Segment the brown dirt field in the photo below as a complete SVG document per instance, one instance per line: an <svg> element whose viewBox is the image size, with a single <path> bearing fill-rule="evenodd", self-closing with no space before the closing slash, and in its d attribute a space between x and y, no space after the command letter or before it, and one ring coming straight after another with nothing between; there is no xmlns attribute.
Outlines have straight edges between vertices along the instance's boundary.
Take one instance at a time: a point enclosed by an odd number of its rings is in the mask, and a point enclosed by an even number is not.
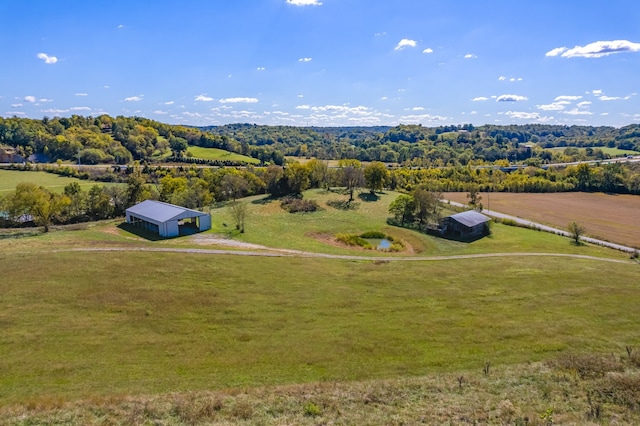
<svg viewBox="0 0 640 426"><path fill-rule="evenodd" d="M574 221L584 226L588 236L633 247L640 247L640 196L598 193L590 193L572 192L570 193L482 193L482 203L485 208L562 229L566 229L569 222ZM467 193L444 193L442 198L463 203L468 202Z"/></svg>

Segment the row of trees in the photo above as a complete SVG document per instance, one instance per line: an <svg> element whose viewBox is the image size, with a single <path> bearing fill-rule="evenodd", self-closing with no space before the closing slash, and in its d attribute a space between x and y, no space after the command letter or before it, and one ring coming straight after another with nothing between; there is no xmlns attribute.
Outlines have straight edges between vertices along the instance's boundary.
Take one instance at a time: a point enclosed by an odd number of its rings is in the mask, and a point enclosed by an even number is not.
<svg viewBox="0 0 640 426"><path fill-rule="evenodd" d="M378 161L414 166L452 166L483 163L525 161L540 164L556 161L574 161L586 159L604 159L609 157L600 147L612 147L640 151L640 125L631 125L619 129L611 127L534 125L514 126L478 126L466 125L428 128L418 125L401 125L394 127L356 127L334 128L280 126L263 126L248 124L238 124L198 128L165 124L144 118L101 115L97 117L75 116L37 120L23 118L0 118L0 143L16 147L22 155L40 154L42 158L79 161L84 164L110 163L129 164L134 160L163 161L170 152L173 159L183 159L188 146L215 147L257 158L264 164L284 165L286 156L312 157L322 159L356 159L360 161ZM554 147L570 147L566 150L547 150ZM589 147L578 151L572 147Z"/></svg>

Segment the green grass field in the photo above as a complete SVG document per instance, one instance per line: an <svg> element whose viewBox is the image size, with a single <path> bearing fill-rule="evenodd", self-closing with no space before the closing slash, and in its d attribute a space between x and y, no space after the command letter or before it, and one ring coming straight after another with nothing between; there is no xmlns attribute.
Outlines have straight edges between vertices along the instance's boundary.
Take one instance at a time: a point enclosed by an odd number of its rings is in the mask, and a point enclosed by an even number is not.
<svg viewBox="0 0 640 426"><path fill-rule="evenodd" d="M14 190L17 184L23 182L31 182L55 192L62 192L65 186L72 182L78 182L82 189L86 191L96 184L105 185L115 185L112 183L105 183L78 179L70 177L66 177L50 173L39 171L29 171L7 170L0 169L0 195Z"/></svg>
<svg viewBox="0 0 640 426"><path fill-rule="evenodd" d="M49 410L59 410L57 423L100 423L109 418L118 423L192 424L215 418L222 424L257 421L266 424L316 424L323 419L303 411L311 395L321 411L349 417L349 424L383 424L389 414L419 423L418 411L436 407L455 413L455 406L474 407L469 418L514 422L496 411L505 398L513 400L520 415L535 419L550 406L568 423L584 418L587 385L545 376L547 369L536 364L569 353L624 353L625 347L640 348L637 326L640 315L640 266L623 253L588 245L576 247L565 238L531 230L495 224L491 236L469 244L445 240L386 225L388 204L398 195L390 192L371 202L359 198L351 211L330 207L347 196L317 189L304 195L317 200L324 210L308 214L289 214L277 202L259 197L250 198L245 234L235 234L227 206L212 210L214 230L187 238L147 241L116 227L116 221L79 225L43 235L10 230L0 233L0 392L0 412L22 424L29 415L53 423ZM335 255L388 256L387 260L247 256L179 252L148 252L143 248L218 248L211 239L217 233L249 243ZM404 241L411 250L394 254L338 247L330 237L336 233L380 230ZM475 258L409 261L396 258L518 252L594 255L600 260L549 256ZM447 416L434 412L427 417L437 423L447 422ZM120 248L124 251L84 252L84 248ZM497 376L481 376L488 361ZM331 396L338 389L361 396ZM422 406L436 391L443 398ZM582 394L566 398L569 388ZM209 392L222 392L222 397L207 396Z"/></svg>
<svg viewBox="0 0 640 426"><path fill-rule="evenodd" d="M594 150L597 149L601 150L605 154L611 155L613 157L618 157L628 155L638 155L640 152L629 150L623 150L618 148L602 147L593 147ZM557 147L553 148L544 148L550 150L555 150L564 151L567 147ZM587 149L583 147L575 147L577 149L583 151Z"/></svg>
<svg viewBox="0 0 640 426"><path fill-rule="evenodd" d="M260 164L259 160L251 157L216 148L206 148L194 146L189 146L187 152L191 153L194 158L199 158L207 160L233 161L244 162L251 164Z"/></svg>

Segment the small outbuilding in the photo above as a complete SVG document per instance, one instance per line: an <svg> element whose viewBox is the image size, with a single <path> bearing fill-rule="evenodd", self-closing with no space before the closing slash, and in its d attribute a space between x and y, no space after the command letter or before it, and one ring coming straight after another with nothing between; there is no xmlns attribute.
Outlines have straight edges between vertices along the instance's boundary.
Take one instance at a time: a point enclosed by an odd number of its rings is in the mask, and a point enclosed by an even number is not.
<svg viewBox="0 0 640 426"><path fill-rule="evenodd" d="M205 231L211 228L211 215L202 212L171 204L153 200L146 200L133 206L126 210L126 221L127 223L158 234L163 237L172 237L190 234L197 232Z"/></svg>
<svg viewBox="0 0 640 426"><path fill-rule="evenodd" d="M463 240L473 240L481 238L489 234L489 223L491 219L487 216L480 213L474 210L470 210L443 218L440 224L441 235L452 238Z"/></svg>

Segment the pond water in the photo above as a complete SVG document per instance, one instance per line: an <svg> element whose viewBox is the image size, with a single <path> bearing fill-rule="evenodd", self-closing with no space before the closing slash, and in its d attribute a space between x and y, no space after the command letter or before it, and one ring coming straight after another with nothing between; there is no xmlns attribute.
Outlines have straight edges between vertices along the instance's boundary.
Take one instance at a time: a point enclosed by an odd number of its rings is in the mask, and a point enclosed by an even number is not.
<svg viewBox="0 0 640 426"><path fill-rule="evenodd" d="M391 247L392 243L391 241L385 238L386 239L366 239L367 243L368 242L374 247L379 250L389 249Z"/></svg>

